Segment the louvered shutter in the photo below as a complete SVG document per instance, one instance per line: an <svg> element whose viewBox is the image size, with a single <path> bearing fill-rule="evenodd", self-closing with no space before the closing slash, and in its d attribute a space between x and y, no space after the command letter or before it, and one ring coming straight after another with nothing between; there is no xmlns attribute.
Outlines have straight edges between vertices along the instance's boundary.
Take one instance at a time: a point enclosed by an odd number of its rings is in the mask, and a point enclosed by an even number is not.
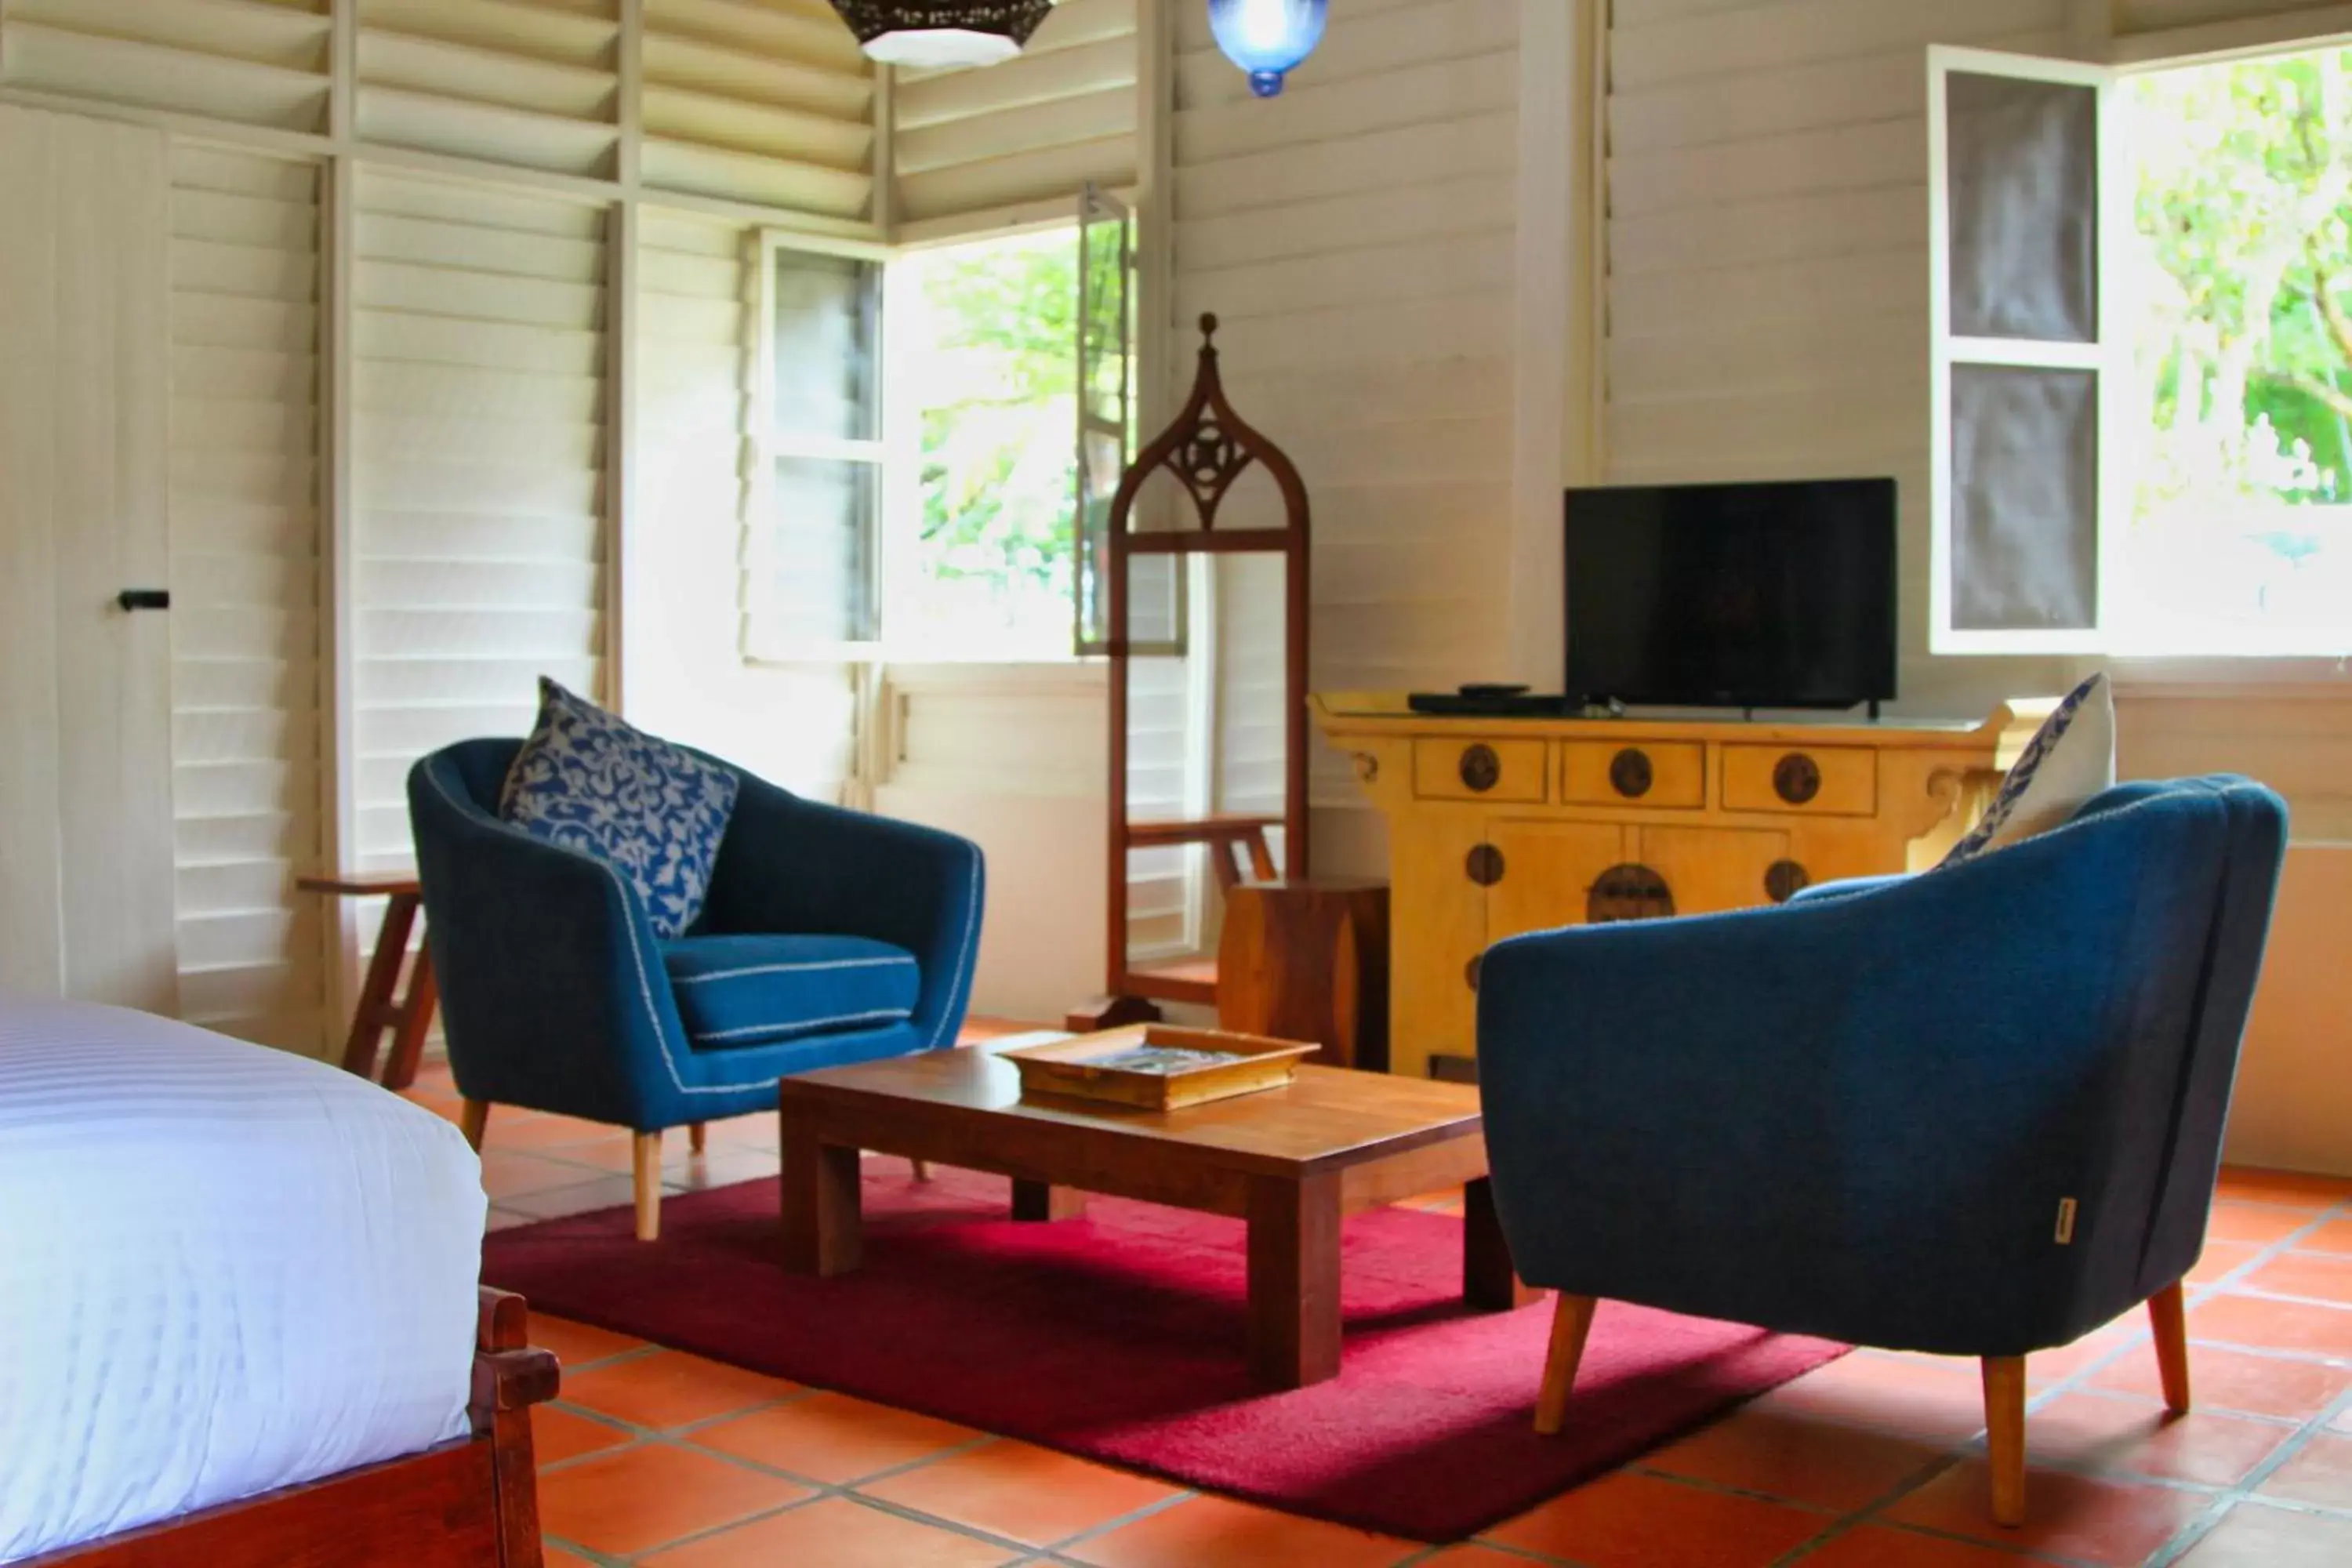
<svg viewBox="0 0 2352 1568"><path fill-rule="evenodd" d="M1137 182L1138 52L1136 0L1061 0L1017 59L984 68L898 74L893 101L896 221L903 225L940 224L967 215L1020 205L1068 199L1088 184L1123 188Z"/></svg>
<svg viewBox="0 0 2352 1568"><path fill-rule="evenodd" d="M322 848L319 478L320 171L310 163L181 145L173 152L171 555L176 910L182 1014L194 1022L287 1048L314 1050L326 1034L325 952L318 901L294 890L293 878L320 865Z"/></svg>
<svg viewBox="0 0 2352 1568"><path fill-rule="evenodd" d="M358 759L356 856L363 867L406 864L413 855L404 797L405 772L419 755L463 737L524 734L534 714L534 678L544 672L585 695L601 696L605 384L605 211L479 187L364 173L360 189L353 331L356 355L352 646Z"/></svg>
<svg viewBox="0 0 2352 1568"><path fill-rule="evenodd" d="M824 0L645 0L642 178L653 188L754 202L833 218L858 221L871 216L874 87L872 71L848 30Z"/></svg>
<svg viewBox="0 0 2352 1568"><path fill-rule="evenodd" d="M359 0L357 130L365 141L565 174L608 177L617 173L617 78L614 67L619 32L618 0Z"/></svg>
<svg viewBox="0 0 2352 1568"><path fill-rule="evenodd" d="M292 132L320 132L326 128L331 21L326 0L9 0L0 10L0 83Z"/></svg>

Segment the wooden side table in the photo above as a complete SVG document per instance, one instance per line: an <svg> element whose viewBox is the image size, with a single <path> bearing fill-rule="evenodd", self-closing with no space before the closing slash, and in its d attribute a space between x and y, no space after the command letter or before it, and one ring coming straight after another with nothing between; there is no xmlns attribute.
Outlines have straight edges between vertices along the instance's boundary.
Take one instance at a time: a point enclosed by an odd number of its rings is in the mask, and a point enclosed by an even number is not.
<svg viewBox="0 0 2352 1568"><path fill-rule="evenodd" d="M404 997L394 998L404 958L421 905L421 883L413 872L299 878L297 885L301 890L340 897L387 899L387 907L358 1000L341 1061L344 1069L373 1079L382 1031L392 1029L394 1038L381 1083L394 1090L407 1088L414 1080L437 996L429 948L420 947Z"/></svg>
<svg viewBox="0 0 2352 1568"><path fill-rule="evenodd" d="M1389 1054L1388 977L1390 889L1384 881L1334 877L1248 881L1229 887L1218 964L1218 1025L1228 1031L1318 1042L1324 1048L1314 1060L1335 1067L1385 1070Z"/></svg>

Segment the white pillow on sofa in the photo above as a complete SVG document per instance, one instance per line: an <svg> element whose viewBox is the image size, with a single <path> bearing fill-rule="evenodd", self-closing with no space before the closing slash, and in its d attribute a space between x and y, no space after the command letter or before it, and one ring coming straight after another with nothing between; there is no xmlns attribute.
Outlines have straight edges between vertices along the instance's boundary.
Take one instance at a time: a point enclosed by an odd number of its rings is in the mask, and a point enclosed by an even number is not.
<svg viewBox="0 0 2352 1568"><path fill-rule="evenodd" d="M1941 865L1951 866L2043 833L2068 821L2088 801L2115 784L2115 720L2108 678L2102 672L2084 680L2046 719L2010 771L1979 823L1958 842Z"/></svg>

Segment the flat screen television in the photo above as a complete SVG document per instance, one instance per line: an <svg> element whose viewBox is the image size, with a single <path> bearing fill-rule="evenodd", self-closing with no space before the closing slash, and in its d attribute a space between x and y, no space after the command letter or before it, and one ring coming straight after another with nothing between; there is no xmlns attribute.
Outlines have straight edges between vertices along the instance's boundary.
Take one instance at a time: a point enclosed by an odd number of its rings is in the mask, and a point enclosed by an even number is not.
<svg viewBox="0 0 2352 1568"><path fill-rule="evenodd" d="M1571 698L1653 705L1759 708L1846 708L1895 695L1897 484L1881 479L1571 489L1566 502L1567 690Z"/></svg>

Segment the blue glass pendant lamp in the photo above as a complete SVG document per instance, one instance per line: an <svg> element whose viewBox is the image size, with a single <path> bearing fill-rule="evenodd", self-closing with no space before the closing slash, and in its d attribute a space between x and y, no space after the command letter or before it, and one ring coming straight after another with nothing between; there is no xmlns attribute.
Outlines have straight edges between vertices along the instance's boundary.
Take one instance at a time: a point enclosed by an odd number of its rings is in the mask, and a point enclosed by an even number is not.
<svg viewBox="0 0 2352 1568"><path fill-rule="evenodd" d="M1328 0L1207 0L1212 31L1223 53L1247 73L1252 90L1261 98L1272 98L1281 92L1286 74L1303 62L1318 45L1326 27Z"/></svg>

